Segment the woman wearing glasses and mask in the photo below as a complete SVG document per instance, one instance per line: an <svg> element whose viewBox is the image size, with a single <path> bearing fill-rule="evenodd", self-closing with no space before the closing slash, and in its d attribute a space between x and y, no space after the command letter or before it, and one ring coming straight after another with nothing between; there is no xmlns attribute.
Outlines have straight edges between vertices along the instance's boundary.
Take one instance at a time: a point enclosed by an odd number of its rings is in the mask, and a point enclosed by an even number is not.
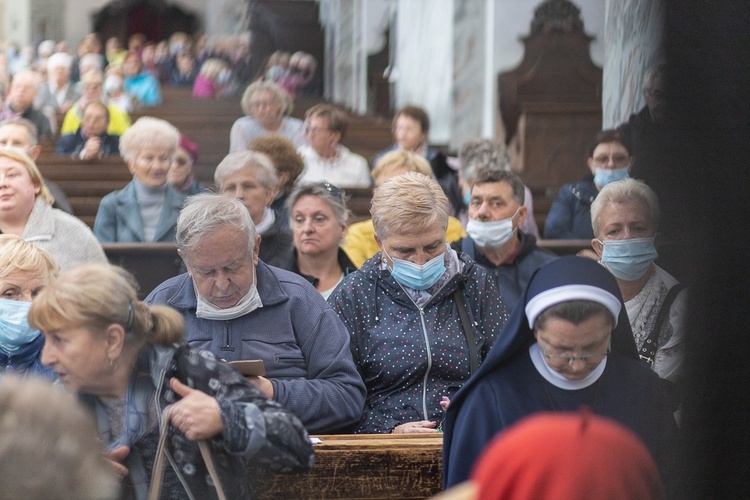
<svg viewBox="0 0 750 500"><path fill-rule="evenodd" d="M489 273L466 256L451 249L446 242L449 206L447 198L437 182L420 173L410 172L387 179L374 192L371 209L375 235L380 251L357 271L347 276L327 299L349 330L352 354L367 388L367 397L363 415L353 431L359 433L438 433L445 403L479 366L489 351L507 317L507 310Z"/></svg>
<svg viewBox="0 0 750 500"><path fill-rule="evenodd" d="M667 487L671 483L677 427L659 378L637 356L623 302L616 281L606 269L591 259L570 256L552 261L535 273L487 359L478 372L456 395L447 411L443 455L445 486L451 486L466 480L478 456L495 435L526 416L543 411L570 412L585 406L593 413L608 417L627 427L642 439L652 453Z"/></svg>
<svg viewBox="0 0 750 500"><path fill-rule="evenodd" d="M685 347L685 320L687 316L687 292L675 278L654 263L658 255L654 243L659 221L659 205L655 193L642 181L629 179L609 184L601 191L591 207L592 224L595 237L592 241L592 246L602 262L614 276L624 300L639 356L662 378L676 383L680 381Z"/></svg>
<svg viewBox="0 0 750 500"><path fill-rule="evenodd" d="M631 159L629 152L622 143L619 132L612 130L606 130L597 134L595 143L591 150L587 163L590 173L580 181L562 186L548 213L544 229L544 239L591 239L593 235L591 227L591 205L601 189L609 183L628 178Z"/></svg>
<svg viewBox="0 0 750 500"><path fill-rule="evenodd" d="M287 207L289 211L294 244L289 250L286 261L280 267L294 272L308 279L326 300L345 276L357 269L340 246L347 224L348 213L343 192L337 187L327 182L302 184L293 190L287 201Z"/></svg>

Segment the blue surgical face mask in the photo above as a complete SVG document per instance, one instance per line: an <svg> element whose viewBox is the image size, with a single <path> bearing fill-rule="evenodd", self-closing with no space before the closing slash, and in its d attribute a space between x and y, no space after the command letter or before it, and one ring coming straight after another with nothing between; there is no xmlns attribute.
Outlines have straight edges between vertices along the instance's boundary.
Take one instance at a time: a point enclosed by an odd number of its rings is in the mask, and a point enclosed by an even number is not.
<svg viewBox="0 0 750 500"><path fill-rule="evenodd" d="M40 335L40 331L31 327L28 322L28 314L31 306L30 302L0 299L0 348L10 354L15 353L22 346L31 342Z"/></svg>
<svg viewBox="0 0 750 500"><path fill-rule="evenodd" d="M415 290L426 290L435 284L446 271L444 259L444 252L422 265L415 264L407 260L392 258L383 248L383 252L392 262L391 271L391 275L402 285Z"/></svg>
<svg viewBox="0 0 750 500"><path fill-rule="evenodd" d="M626 281L633 281L638 279L643 276L658 256L657 252L654 245L654 237L650 238L640 238L620 240L610 240L600 241L603 247L601 260L607 267L614 276Z"/></svg>
<svg viewBox="0 0 750 500"><path fill-rule="evenodd" d="M463 198L463 202L466 207L467 207L470 205L471 199L471 189L470 189L464 194Z"/></svg>
<svg viewBox="0 0 750 500"><path fill-rule="evenodd" d="M629 167L625 167L613 169L595 168L594 183L601 188L610 183L629 178L629 172L628 174Z"/></svg>

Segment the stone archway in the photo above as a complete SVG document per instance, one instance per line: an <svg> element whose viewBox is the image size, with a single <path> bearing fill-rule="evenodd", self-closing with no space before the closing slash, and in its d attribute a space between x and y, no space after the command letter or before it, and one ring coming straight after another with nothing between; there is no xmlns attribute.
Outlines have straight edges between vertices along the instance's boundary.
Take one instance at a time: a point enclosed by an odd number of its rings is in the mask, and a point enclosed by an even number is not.
<svg viewBox="0 0 750 500"><path fill-rule="evenodd" d="M180 31L194 35L199 28L198 16L181 7L163 0L113 0L93 15L93 27L103 41L114 36L125 43L130 35L137 33L143 33L149 41L156 41L167 39L172 33Z"/></svg>

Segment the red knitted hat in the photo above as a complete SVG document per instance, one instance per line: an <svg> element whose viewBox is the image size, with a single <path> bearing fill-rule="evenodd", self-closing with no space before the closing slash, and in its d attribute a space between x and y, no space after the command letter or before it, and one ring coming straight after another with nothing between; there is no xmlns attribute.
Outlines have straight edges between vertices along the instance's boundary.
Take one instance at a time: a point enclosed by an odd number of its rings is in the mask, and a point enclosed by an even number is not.
<svg viewBox="0 0 750 500"><path fill-rule="evenodd" d="M544 413L532 416L512 426L493 440L480 457L472 473L472 478L478 485L478 500L508 499L535 499L540 500L563 499L592 499L629 500L664 499L664 491L657 468L648 450L635 434L614 421L583 410L577 413Z"/></svg>

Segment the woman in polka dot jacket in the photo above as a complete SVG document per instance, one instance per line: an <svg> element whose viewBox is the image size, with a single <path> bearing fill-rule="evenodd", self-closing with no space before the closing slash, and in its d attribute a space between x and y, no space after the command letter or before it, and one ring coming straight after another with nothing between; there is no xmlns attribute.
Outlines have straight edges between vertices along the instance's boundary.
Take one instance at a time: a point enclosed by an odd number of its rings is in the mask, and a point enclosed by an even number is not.
<svg viewBox="0 0 750 500"><path fill-rule="evenodd" d="M421 174L407 173L387 180L374 193L371 210L377 241L381 251L365 263L361 269L348 275L328 300L350 332L352 353L367 388L367 397L363 415L353 431L359 433L436 433L443 416L441 402L450 397L472 375L469 344L459 309L458 296L465 306L473 340L473 351L479 362L485 358L508 316L507 309L490 274L464 254L458 254L446 244L445 234L448 218L448 202L437 182Z"/></svg>

